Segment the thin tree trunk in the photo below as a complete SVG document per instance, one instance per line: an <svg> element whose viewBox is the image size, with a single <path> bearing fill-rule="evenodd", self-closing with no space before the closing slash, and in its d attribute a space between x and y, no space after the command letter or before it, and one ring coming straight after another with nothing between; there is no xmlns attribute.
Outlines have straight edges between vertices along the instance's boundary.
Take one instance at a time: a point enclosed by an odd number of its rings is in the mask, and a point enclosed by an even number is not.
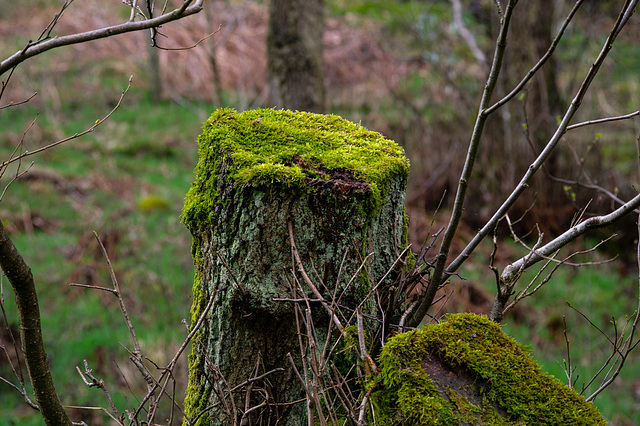
<svg viewBox="0 0 640 426"><path fill-rule="evenodd" d="M323 72L324 0L271 0L269 11L269 26L267 40L267 61L270 85L271 103L276 106L293 110L316 112L325 112L325 97Z"/></svg>

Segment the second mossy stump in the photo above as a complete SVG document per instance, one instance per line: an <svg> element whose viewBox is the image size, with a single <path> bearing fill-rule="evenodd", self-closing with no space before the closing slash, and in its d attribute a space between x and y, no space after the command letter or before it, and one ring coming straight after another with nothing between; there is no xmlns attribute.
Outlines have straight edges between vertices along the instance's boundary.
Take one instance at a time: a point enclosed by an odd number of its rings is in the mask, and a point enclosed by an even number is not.
<svg viewBox="0 0 640 426"><path fill-rule="evenodd" d="M305 400L305 390L290 364L287 353L300 360L299 331L296 327L293 302L273 300L291 298L294 266L289 232L290 228L304 267L317 287L328 299L339 293L342 307L353 310L364 302L375 284L382 289L394 280L394 273L386 275L406 245L407 221L403 206L409 165L401 147L379 134L335 116L267 109L239 113L229 109L220 109L208 119L199 138L199 161L194 182L185 201L183 220L192 233L195 274L192 324L196 324L211 299L211 307L194 339L185 412L191 419L201 414L197 424L229 424L229 412L239 421L242 413L268 395L265 406L252 412L253 424L271 424L296 425L305 423L306 405L296 401ZM236 392L234 402L218 395L243 384ZM247 385L264 390L247 399ZM374 316L376 308L372 298L365 308ZM268 372L272 372L258 383L247 380ZM304 283L299 284L310 298L315 298ZM329 321L325 317L317 327L326 327ZM366 257L366 268L359 269Z"/></svg>
<svg viewBox="0 0 640 426"><path fill-rule="evenodd" d="M377 376L377 385L372 396L378 425L429 426L484 425L490 426L513 425L528 425L605 426L606 422L595 407L575 391L541 370L528 351L502 331L501 326L482 315L466 313L449 315L442 322L396 335L387 342L379 358L380 372Z"/></svg>

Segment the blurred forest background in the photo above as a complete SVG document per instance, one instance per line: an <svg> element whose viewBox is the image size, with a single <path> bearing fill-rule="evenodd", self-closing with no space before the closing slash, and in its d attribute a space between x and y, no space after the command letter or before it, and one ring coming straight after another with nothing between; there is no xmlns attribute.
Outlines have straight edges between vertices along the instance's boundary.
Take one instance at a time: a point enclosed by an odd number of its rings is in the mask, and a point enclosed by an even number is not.
<svg viewBox="0 0 640 426"><path fill-rule="evenodd" d="M203 13L163 28L159 43L166 48L186 48L219 28L216 34L192 49L175 51L149 49L148 33L129 34L51 51L22 64L12 76L1 104L36 96L24 105L0 110L0 157L6 159L22 139L24 150L33 150L88 128L112 108L133 74L133 86L114 115L93 133L34 157L35 164L2 195L0 216L33 271L38 286L45 340L54 376L65 405L106 407L103 394L84 385L75 370L87 358L96 375L110 384L117 404L136 406L135 395L144 392L144 383L128 380L136 375L120 342L127 344L128 332L112 294L71 287L69 282L109 286L108 269L91 232L95 229L105 242L145 351L160 364L167 362L186 334L182 320L189 317L193 271L190 249L191 237L178 219L197 159L196 141L202 123L216 107L227 106L240 110L270 106L266 67L267 1L231 0L207 2ZM455 190L491 56L497 23L489 0L461 0L461 14L454 13L456 1L327 0L324 45L327 110L379 132L403 145L412 164L407 200L411 243L420 246L432 221L436 229L447 221L448 209L437 209ZM617 235L586 259L598 265L560 268L548 286L505 318L505 330L532 351L545 370L566 382L562 364L567 357L563 321L565 317L578 390L609 357L607 339L564 302L568 302L613 337L612 319L621 323L634 312L638 295L634 218L580 241L575 250L592 246L613 233ZM560 44L555 60L523 92L518 100L490 122L458 241L467 241L519 179L571 98L606 36L620 1L586 1ZM609 211L612 200L586 187L595 183L623 198L637 190L638 170L635 140L640 123L637 118L571 132L526 199L512 211L512 218L524 217L516 228L522 235L538 224L545 235L564 231L587 202L587 214ZM640 106L640 21L636 15L618 39L578 117L579 121L633 112ZM530 3L513 30L498 95L505 94L543 54L573 2L548 1ZM10 56L39 34L60 8L60 2L44 0L0 1L0 58ZM491 246L488 242L454 281L456 290L443 310L488 313L496 283L488 267ZM640 364L634 356L619 379L594 402L614 426L640 424ZM73 3L55 29L59 35L126 21L130 10L119 1L84 0ZM0 382L0 424L42 424L39 417L10 386ZM71 415L92 425L109 424L101 411L79 409ZM11 289L5 284L2 296L11 327L18 327ZM524 252L502 228L500 255ZM183 356L179 379L178 400L186 387L186 360ZM5 358L0 354L0 376L12 377ZM2 177L2 188L12 178Z"/></svg>

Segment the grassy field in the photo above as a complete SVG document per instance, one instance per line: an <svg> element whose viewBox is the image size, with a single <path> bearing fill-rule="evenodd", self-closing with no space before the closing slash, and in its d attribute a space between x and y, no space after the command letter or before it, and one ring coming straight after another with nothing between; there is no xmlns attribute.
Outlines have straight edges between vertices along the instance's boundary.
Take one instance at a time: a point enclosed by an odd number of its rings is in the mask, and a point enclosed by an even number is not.
<svg viewBox="0 0 640 426"><path fill-rule="evenodd" d="M103 396L97 391L86 389L75 370L86 358L95 373L122 388L116 395L124 408L125 397L136 400L123 384L125 379L135 393L144 389L132 370L122 345L131 349L132 345L115 297L108 293L68 286L72 282L111 287L108 271L92 232L99 234L108 251L145 352L161 365L169 360L186 334L181 321L189 318L190 299L193 271L190 253L190 234L179 221L183 200L192 179L196 159L196 140L204 112L211 110L211 106L199 105L190 110L171 102L155 103L143 99L132 104L124 104L103 127L88 136L37 156L27 175L12 184L3 199L0 214L16 245L31 267L38 286L44 333L55 380L62 388L66 404L104 406ZM34 117L34 111L27 109L6 111L0 115L0 128L4 129L0 144L1 158L8 158L24 124ZM85 110L56 129L56 124L40 118L32 135L72 134L95 121L100 111ZM21 406L19 395L3 386L0 423L7 424L16 414L12 408ZM5 287L5 307L12 326L16 327L17 316L9 288ZM25 150L47 142L48 136L39 141L30 137ZM12 376L3 360L0 369L4 377ZM11 178L7 173L2 181L5 186Z"/></svg>
<svg viewBox="0 0 640 426"><path fill-rule="evenodd" d="M107 403L100 391L86 388L75 369L86 359L97 377L105 379L120 410L135 406L146 387L132 367L124 347L131 348L130 338L114 297L108 293L68 286L72 283L110 286L108 270L92 233L96 231L105 243L144 351L160 365L167 362L186 334L182 320L189 317L193 276L189 233L180 221L183 198L189 188L197 158L196 139L202 123L215 108L214 104L169 91L161 102L151 100L143 62L144 50L106 44L106 55L85 60L81 51L47 54L14 78L17 87L36 87L41 94L25 106L0 110L0 158L6 159L24 136L23 150L33 150L89 127L113 107L130 74L135 74L133 87L112 117L89 135L23 161L19 169L30 171L9 186L0 204L0 217L34 273L39 293L46 344L54 376L66 405L106 408ZM546 370L566 382L562 366L567 357L562 318L566 318L572 365L576 367L578 390L610 355L607 340L579 314L564 303L568 301L613 337L612 317L621 325L634 312L638 295L636 271L624 272L615 263L591 267L561 269L548 285L505 320L505 330L530 349ZM372 88L384 86L374 80L353 93L336 83L332 90L344 92L331 108L376 130L405 135L425 124L408 120L404 110L379 103ZM634 354L616 383L596 399L596 405L613 424L620 426L640 424L640 367ZM434 92L421 93L429 101L419 106L432 133L443 132L459 125L458 105L442 106L448 99L436 101L447 81L433 80L441 77L418 70L405 83L406 92L432 87ZM0 424L35 425L43 423L12 388L0 382ZM340 31L353 31L354 22L366 28L365 16L380 20L388 19L373 2L359 1L349 8L339 0L331 4L331 13L348 22ZM494 292L486 255L480 255L460 273L491 296ZM224 104L241 109L261 105L259 92L249 84L225 93ZM398 33L414 15L415 4L395 11L386 35ZM90 424L108 424L108 417L100 411L79 408L72 413L75 421L83 419ZM12 328L18 324L11 288L3 282L3 301ZM184 79L182 67L166 85L194 94L199 88L185 88L191 77ZM640 57L632 44L625 44L613 59L625 62ZM432 5L431 26L446 18L449 4ZM0 39L0 52L12 52L26 36ZM405 143L415 169L422 171L423 151L412 151L409 142ZM177 376L179 401L187 379L184 359ZM414 230L425 222L425 210L411 209ZM187 67L192 63L180 55L163 64ZM424 29L418 44L430 43L438 35ZM0 180L0 189L11 183L16 164ZM4 359L0 355L0 376L13 377ZM471 86L472 72L457 79ZM12 18L19 22L25 15L14 9ZM436 62L439 53L435 48L427 60ZM253 81L253 75L239 75L238 81ZM622 144L607 146L603 151L623 149ZM251 17L261 16L253 1ZM350 32L350 43L364 35ZM356 94L366 92L373 98L364 99ZM224 68L225 77L238 70ZM424 135L418 134L414 143L422 142ZM378 48L365 38L362 44ZM24 134L35 116L36 123ZM359 68L349 68L358 77ZM250 68L238 63L243 72ZM458 67L465 63L460 55ZM605 136L615 140L614 132ZM353 20L356 13L363 21ZM383 74L386 68L374 68Z"/></svg>

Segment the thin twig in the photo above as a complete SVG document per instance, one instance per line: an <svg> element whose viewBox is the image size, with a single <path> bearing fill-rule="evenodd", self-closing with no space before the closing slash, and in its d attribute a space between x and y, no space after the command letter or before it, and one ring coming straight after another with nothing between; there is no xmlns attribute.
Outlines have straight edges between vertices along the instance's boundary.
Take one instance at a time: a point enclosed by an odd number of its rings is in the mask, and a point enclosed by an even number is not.
<svg viewBox="0 0 640 426"><path fill-rule="evenodd" d="M19 105L24 104L28 102L35 97L38 93L39 92L34 92L32 95L25 99L21 101L16 102L12 101L5 105L0 106L0 110L11 107L14 107Z"/></svg>
<svg viewBox="0 0 640 426"><path fill-rule="evenodd" d="M294 238L292 224L290 220L288 223L288 227L290 239L290 243L292 251L297 267L305 282L310 288L316 297L320 300L325 300L307 274L300 258ZM321 302L321 303L328 313L342 335L346 337L346 331L339 319L335 314L335 310L330 307L326 302Z"/></svg>
<svg viewBox="0 0 640 426"><path fill-rule="evenodd" d="M121 424L120 419L121 417L118 411L107 387L103 379L98 379L93 375L93 371L89 367L87 360L83 360L84 366L84 371L83 373L77 365L76 369L84 382L88 387L97 387L101 389L105 395L109 404L111 408L111 413L105 410L105 411L109 416L120 424ZM91 378L91 382L87 381L86 377Z"/></svg>
<svg viewBox="0 0 640 426"><path fill-rule="evenodd" d="M567 127L567 131L586 126L604 123L607 122L611 122L628 119L633 117L640 116L640 110L624 115L617 116L591 120L579 123L574 124Z"/></svg>
<svg viewBox="0 0 640 426"><path fill-rule="evenodd" d="M203 0L196 0L191 6L192 0L185 0L180 8L174 10L154 18L141 21L129 21L125 23L106 27L95 30L63 36L40 40L29 43L22 49L1 62L0 63L0 75L2 75L24 61L32 57L52 49L64 46L83 43L89 41L114 36L120 34L148 29L152 28L156 28L170 22L182 19L188 16L198 13L202 10Z"/></svg>
<svg viewBox="0 0 640 426"><path fill-rule="evenodd" d="M206 36L201 38L197 42L190 46L185 47L173 48L168 48L160 46L156 43L154 47L160 49L160 50L171 51L181 51L188 50L192 49L196 47L202 42L213 36L221 30L222 25L220 24L218 28L218 29Z"/></svg>
<svg viewBox="0 0 640 426"><path fill-rule="evenodd" d="M81 132L57 141L32 151L26 151L22 154L0 164L0 168L2 168L9 164L22 159L23 158L39 153L61 144L78 138L94 131L99 126L105 122L120 106L125 96L131 87L132 77L130 77L126 89L122 91L122 93L114 108L106 115L102 118L97 120L92 126Z"/></svg>

